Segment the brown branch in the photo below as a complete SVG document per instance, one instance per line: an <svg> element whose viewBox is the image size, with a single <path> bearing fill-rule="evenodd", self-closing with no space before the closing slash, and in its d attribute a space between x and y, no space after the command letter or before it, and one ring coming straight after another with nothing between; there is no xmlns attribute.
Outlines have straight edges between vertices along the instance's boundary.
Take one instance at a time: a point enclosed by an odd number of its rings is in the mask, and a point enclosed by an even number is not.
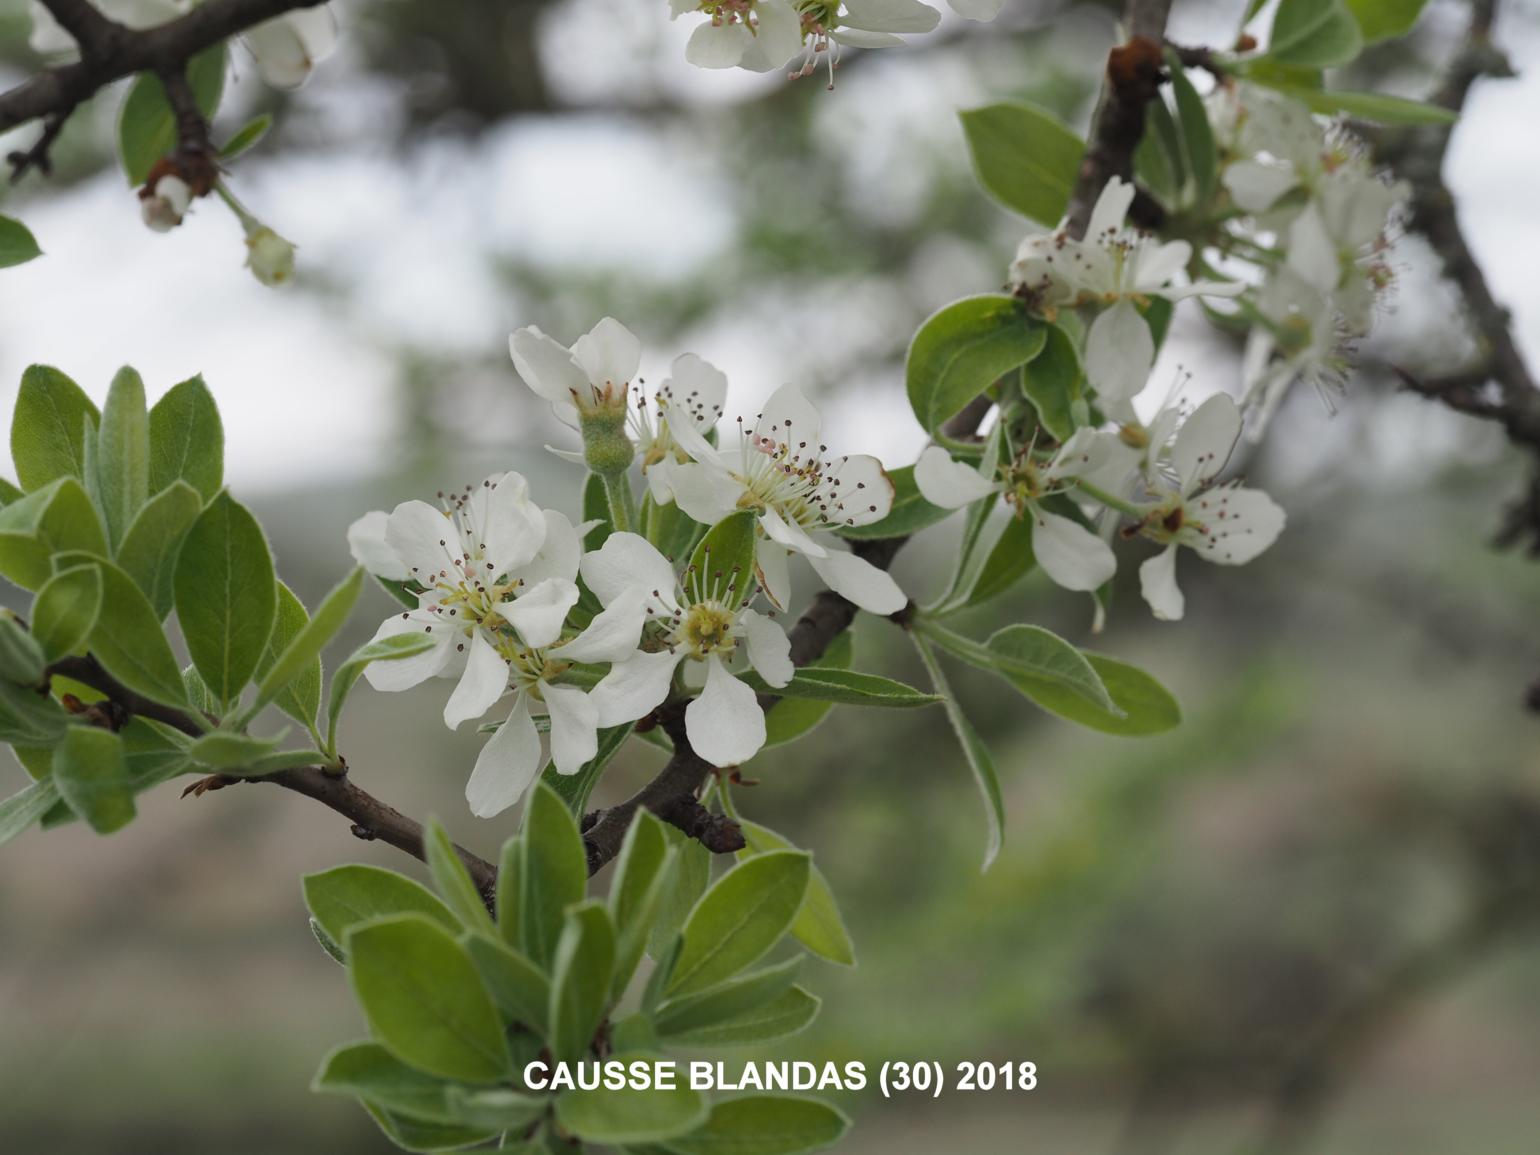
<svg viewBox="0 0 1540 1155"><path fill-rule="evenodd" d="M1081 237L1096 197L1112 175L1131 173L1133 152L1143 131L1144 104L1155 96L1159 83L1159 61L1170 0L1130 0L1124 19L1133 38L1129 44L1113 50L1109 58L1108 83L1069 210L1072 234ZM670 704L659 720L674 741L674 755L656 777L628 800L585 818L590 874L598 871L618 853L624 836L637 808L644 808L693 834L688 824L706 813L695 797L713 768L690 748L684 729L682 704ZM853 621L859 608L831 590L820 592L789 633L792 663L799 668L816 660ZM988 397L977 397L945 427L944 433L957 440L972 436L992 407ZM854 543L853 552L882 569L889 567L908 537ZM1116 76L1119 59L1149 60L1149 46L1153 46L1154 80L1141 62L1135 83L1121 84ZM778 699L764 694L760 703L768 707ZM710 828L711 835L721 837L719 825ZM901 622L908 610L893 616Z"/></svg>
<svg viewBox="0 0 1540 1155"><path fill-rule="evenodd" d="M352 821L352 834L366 840L380 840L425 862L422 825L354 784L345 772L314 765L241 781L273 784L318 801ZM145 698L116 680L93 656L63 658L50 667L50 673L62 675L97 690L127 714L154 720L193 737L203 734L207 728L186 712ZM456 844L457 851L489 906L496 881L496 866Z"/></svg>
<svg viewBox="0 0 1540 1155"><path fill-rule="evenodd" d="M37 119L67 113L102 88L118 80L142 71L165 72L181 68L190 57L250 28L292 10L317 6L325 0L210 0L176 19L144 31L134 31L102 18L96 30L78 34L60 14L67 12L74 22L89 5L82 0L53 0L49 9L81 43L82 59L45 70L0 95L0 132Z"/></svg>

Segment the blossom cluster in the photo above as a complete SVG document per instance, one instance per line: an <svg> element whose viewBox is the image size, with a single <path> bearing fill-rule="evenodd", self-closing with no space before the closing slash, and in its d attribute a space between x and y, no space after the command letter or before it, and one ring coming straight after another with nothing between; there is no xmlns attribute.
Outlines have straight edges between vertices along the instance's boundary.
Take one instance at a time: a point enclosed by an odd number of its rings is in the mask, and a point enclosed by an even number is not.
<svg viewBox="0 0 1540 1155"><path fill-rule="evenodd" d="M903 45L903 35L930 33L940 21L939 10L919 0L669 0L674 20L691 13L706 16L706 21L695 28L686 47L686 60L700 68L717 69L737 67L762 73L785 68L801 57L791 76L807 77L826 64L831 85L842 47L881 48ZM1004 0L947 0L952 9L968 20L989 21L998 15Z"/></svg>
<svg viewBox="0 0 1540 1155"><path fill-rule="evenodd" d="M381 624L376 639L421 632L432 644L414 657L370 666L365 675L378 690L403 690L437 677L455 681L443 715L451 729L498 709L503 715L474 766L466 791L473 812L489 817L518 801L543 766L540 729L548 730L551 759L559 773L574 774L597 754L599 730L643 720L670 698L688 699L682 717L691 749L715 766L728 767L751 758L767 739L757 690L738 676L751 670L770 687L784 686L793 676L788 635L773 615L790 600L789 555L803 555L828 584L872 612L893 613L907 603L892 577L837 545L828 530L878 520L891 510L894 487L875 457L832 455L820 441L820 415L794 385L779 389L754 418L737 420L737 448L722 451L712 442L725 401L726 377L690 353L675 360L672 375L649 395L637 379L641 345L625 327L607 317L569 348L531 326L513 334L509 345L517 372L570 425L617 423L628 430L620 470L639 458L651 508L672 506L693 522L685 563L667 557L648 536L629 530L623 504L596 549L585 545L600 523L574 524L565 514L536 505L524 476L508 471L430 504L414 500L363 516L348 531L353 556L380 579L400 583L414 604ZM737 514L753 525L757 543L745 566L712 562L708 529Z"/></svg>

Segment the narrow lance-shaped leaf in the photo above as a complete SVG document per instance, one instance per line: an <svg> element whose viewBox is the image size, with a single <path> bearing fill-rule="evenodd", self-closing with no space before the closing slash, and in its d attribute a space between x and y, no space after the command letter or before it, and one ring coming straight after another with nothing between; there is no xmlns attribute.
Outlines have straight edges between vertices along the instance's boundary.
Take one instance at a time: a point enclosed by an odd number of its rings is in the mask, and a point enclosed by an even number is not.
<svg viewBox="0 0 1540 1155"><path fill-rule="evenodd" d="M96 406L79 386L58 370L48 366L34 365L24 371L13 415L11 438L12 455L22 488L29 492L39 489L58 478L68 476L83 479L85 475L85 442L87 423L94 430L100 417Z"/></svg>
<svg viewBox="0 0 1540 1155"><path fill-rule="evenodd" d="M424 847L429 868L438 891L463 923L469 928L483 930L489 935L495 934L495 928L482 897L446 830L436 818L430 818L424 834Z"/></svg>
<svg viewBox="0 0 1540 1155"><path fill-rule="evenodd" d="M400 660L424 652L435 644L431 637L418 633L396 635L368 643L356 650L337 670L333 676L329 692L327 744L327 753L335 753L336 726L347 697L367 666L374 661Z"/></svg>
<svg viewBox="0 0 1540 1155"><path fill-rule="evenodd" d="M214 398L201 377L194 377L173 387L151 408L150 416L151 469L150 474L151 492L158 492L178 481L184 481L198 491L204 501L212 500L222 488L224 439L222 424Z"/></svg>
<svg viewBox="0 0 1540 1155"><path fill-rule="evenodd" d="M306 680L305 697L290 704L302 712L309 705L308 721L312 722L319 703L320 675L318 663L321 652L345 624L362 589L364 570L356 567L322 602L315 613L270 664L266 662L251 709L253 713L278 697L281 692L300 679ZM280 600L287 590L284 586L279 593Z"/></svg>
<svg viewBox="0 0 1540 1155"><path fill-rule="evenodd" d="M174 606L174 578L177 560L182 541L202 510L203 502L197 491L185 482L178 480L156 494L141 508L128 528L117 552L117 562L148 597L159 618L164 620Z"/></svg>
<svg viewBox="0 0 1540 1155"><path fill-rule="evenodd" d="M423 914L450 930L459 931L459 922L441 900L419 883L396 872L373 866L354 864L304 876L303 891L307 907L325 932L340 944L353 927L383 916L405 913Z"/></svg>
<svg viewBox="0 0 1540 1155"><path fill-rule="evenodd" d="M34 782L16 794L0 803L0 847L4 845L35 824L59 803L58 786L50 776Z"/></svg>
<svg viewBox="0 0 1540 1155"><path fill-rule="evenodd" d="M612 918L617 930L617 951L612 993L618 1000L632 978L644 952L651 929L667 888L675 856L661 822L645 809L637 811L627 831L617 858L608 900Z"/></svg>
<svg viewBox="0 0 1540 1155"><path fill-rule="evenodd" d="M575 1062L587 1054L608 1003L615 958L615 937L613 924L604 905L594 900L571 909L565 916L563 929L553 957L548 1037L553 1059L559 1062Z"/></svg>
<svg viewBox="0 0 1540 1155"><path fill-rule="evenodd" d="M710 887L696 905L684 927L683 944L667 988L669 994L684 994L705 989L730 978L765 955L789 929L805 897L810 871L810 858L804 853L777 850L742 861Z"/></svg>
<svg viewBox="0 0 1540 1155"><path fill-rule="evenodd" d="M540 967L551 967L558 942L564 928L566 907L583 900L588 876L586 851L575 820L555 792L538 782L526 802L521 841L523 856L520 869L522 888L520 911L524 952Z"/></svg>
<svg viewBox="0 0 1540 1155"><path fill-rule="evenodd" d="M756 675L743 675L742 680L759 691L787 697L874 707L909 708L934 704L940 700L937 696L885 677L856 671L814 666L798 669L786 686L772 688Z"/></svg>
<svg viewBox="0 0 1540 1155"><path fill-rule="evenodd" d="M149 497L149 417L142 378L131 368L124 367L114 376L97 432L96 477L110 542L116 548L124 539L132 522Z"/></svg>
<svg viewBox="0 0 1540 1155"><path fill-rule="evenodd" d="M811 866L806 896L792 924L790 933L809 950L828 961L844 966L855 966L854 948L830 886L816 863ZM740 818L739 823L745 837L746 847L737 853L740 859L756 854L786 849L796 849L788 840L766 827Z"/></svg>
<svg viewBox="0 0 1540 1155"><path fill-rule="evenodd" d="M953 696L944 673L928 641L919 635L912 633L911 638L929 672L936 691L944 696L948 720L960 744L985 806L987 830L983 869L987 870L998 855L1003 843L1005 811L997 773L990 752Z"/></svg>

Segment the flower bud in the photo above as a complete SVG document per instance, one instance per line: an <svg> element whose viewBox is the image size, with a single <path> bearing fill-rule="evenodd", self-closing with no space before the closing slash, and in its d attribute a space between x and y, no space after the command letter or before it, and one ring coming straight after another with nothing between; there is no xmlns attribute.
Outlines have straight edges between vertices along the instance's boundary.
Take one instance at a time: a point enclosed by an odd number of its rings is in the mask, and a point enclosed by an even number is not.
<svg viewBox="0 0 1540 1155"><path fill-rule="evenodd" d="M261 226L249 231L246 242L249 250L247 264L257 279L266 286L275 287L292 280L295 264L295 246L270 228Z"/></svg>
<svg viewBox="0 0 1540 1155"><path fill-rule="evenodd" d="M167 232L181 224L192 199L192 190L188 183L177 175L163 175L152 184L147 184L140 191L142 217L147 226L157 232Z"/></svg>
<svg viewBox="0 0 1540 1155"><path fill-rule="evenodd" d="M636 452L635 447L627 433L626 423L627 413L623 408L580 408L579 416L584 448L584 462L593 473L606 477L621 474L628 469Z"/></svg>

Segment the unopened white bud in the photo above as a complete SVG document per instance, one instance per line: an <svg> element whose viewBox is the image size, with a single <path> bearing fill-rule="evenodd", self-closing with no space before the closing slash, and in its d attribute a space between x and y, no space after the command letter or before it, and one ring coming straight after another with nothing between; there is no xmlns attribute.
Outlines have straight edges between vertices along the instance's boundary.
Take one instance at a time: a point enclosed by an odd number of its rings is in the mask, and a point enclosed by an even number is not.
<svg viewBox="0 0 1540 1155"><path fill-rule="evenodd" d="M181 224L193 197L190 186L178 176L168 175L159 178L153 187L141 191L141 210L144 223L155 232L167 232Z"/></svg>
<svg viewBox="0 0 1540 1155"><path fill-rule="evenodd" d="M246 243L249 251L247 265L259 281L266 286L275 287L286 283L292 279L295 265L295 246L268 227L260 226L248 232Z"/></svg>

